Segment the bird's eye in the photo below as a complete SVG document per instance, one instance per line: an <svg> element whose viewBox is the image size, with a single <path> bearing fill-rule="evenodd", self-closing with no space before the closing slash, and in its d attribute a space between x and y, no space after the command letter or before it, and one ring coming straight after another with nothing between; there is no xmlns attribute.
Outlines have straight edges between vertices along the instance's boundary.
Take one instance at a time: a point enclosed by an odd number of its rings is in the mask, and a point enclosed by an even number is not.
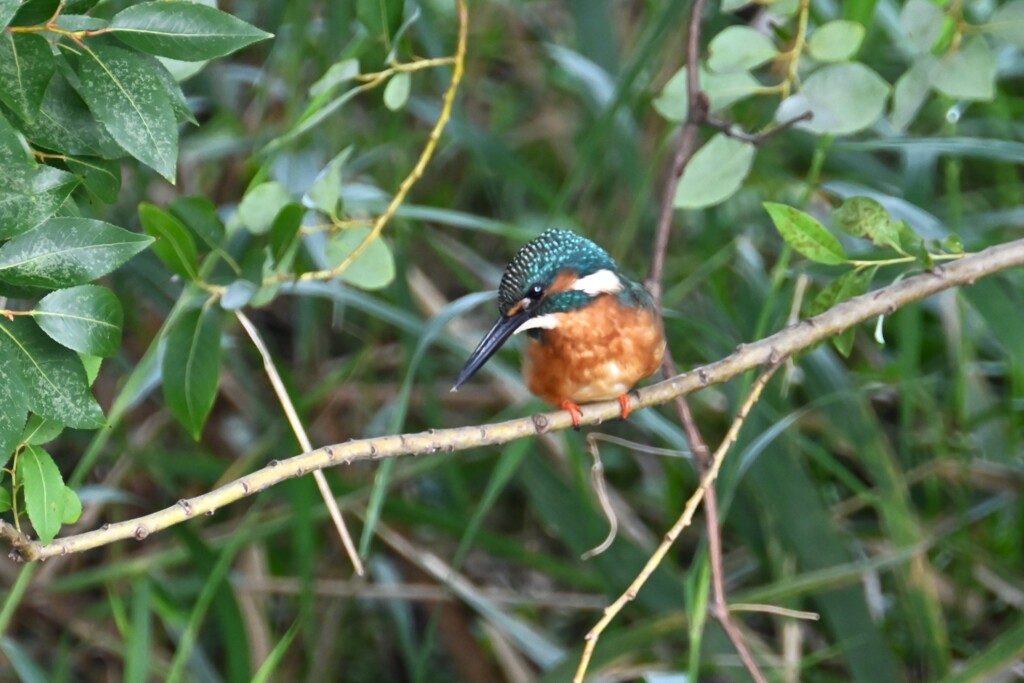
<svg viewBox="0 0 1024 683"><path fill-rule="evenodd" d="M544 292L543 286L539 284L535 284L529 289L527 293L527 297L532 301L537 301L543 296Z"/></svg>

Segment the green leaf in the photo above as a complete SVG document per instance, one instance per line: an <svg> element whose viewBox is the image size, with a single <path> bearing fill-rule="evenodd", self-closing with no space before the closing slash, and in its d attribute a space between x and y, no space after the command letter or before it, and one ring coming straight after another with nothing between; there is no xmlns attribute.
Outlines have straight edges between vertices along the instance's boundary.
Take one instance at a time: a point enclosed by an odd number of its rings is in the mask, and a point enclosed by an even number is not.
<svg viewBox="0 0 1024 683"><path fill-rule="evenodd" d="M5 169L5 179L9 182L15 182L34 172L38 167L26 140L24 136L10 124L5 116L0 116L0 168Z"/></svg>
<svg viewBox="0 0 1024 683"><path fill-rule="evenodd" d="M271 254L275 262L275 268L287 268L290 264L289 253L294 254L293 247L297 246L301 224L306 212L305 208L296 203L290 203L281 210L275 220L269 235Z"/></svg>
<svg viewBox="0 0 1024 683"><path fill-rule="evenodd" d="M15 356L4 353L0 353L0 466L5 466L20 438L26 419L28 404L26 397L26 389L21 368ZM0 351L6 350L4 343L0 341Z"/></svg>
<svg viewBox="0 0 1024 683"><path fill-rule="evenodd" d="M94 429L104 425L103 413L90 391L85 371L79 358L75 353L59 345L42 332L37 325L22 315L11 321L0 317L0 355L14 359L19 366L28 410L39 415L75 428Z"/></svg>
<svg viewBox="0 0 1024 683"><path fill-rule="evenodd" d="M400 29L404 8L404 0L356 0L356 16L372 37L382 39L385 43L389 43L391 38Z"/></svg>
<svg viewBox="0 0 1024 683"><path fill-rule="evenodd" d="M944 250L950 253L959 254L964 254L964 246L962 238L956 234L951 234L943 239L942 244Z"/></svg>
<svg viewBox="0 0 1024 683"><path fill-rule="evenodd" d="M869 197L851 197L843 202L841 206L834 211L833 216L836 227L850 235L869 239L877 246L888 246L900 252L899 228L886 209L876 200Z"/></svg>
<svg viewBox="0 0 1024 683"><path fill-rule="evenodd" d="M56 438L64 429L64 424L34 414L29 417L21 436L21 441L34 445L42 445Z"/></svg>
<svg viewBox="0 0 1024 683"><path fill-rule="evenodd" d="M865 35L865 29L863 25L856 22L844 20L829 21L815 30L808 41L807 46L809 53L814 59L824 62L840 62L849 60L858 52Z"/></svg>
<svg viewBox="0 0 1024 683"><path fill-rule="evenodd" d="M702 66L699 70L699 81L703 90L708 97L712 113L722 110L739 101L754 94L762 87L759 81L748 72L715 73L707 72ZM688 100L686 67L682 67L667 83L653 103L654 108L668 121L681 122L687 118Z"/></svg>
<svg viewBox="0 0 1024 683"><path fill-rule="evenodd" d="M263 31L233 16L215 8L193 2L171 0L139 3L128 7L114 16L110 23L110 32L123 42L139 50L155 55L186 61L202 61L224 56L253 43L271 38L272 34Z"/></svg>
<svg viewBox="0 0 1024 683"><path fill-rule="evenodd" d="M247 191L238 208L238 217L246 228L253 234L263 234L270 230L276 217L282 208L292 201L291 194L282 184L275 181L270 181L259 184Z"/></svg>
<svg viewBox="0 0 1024 683"><path fill-rule="evenodd" d="M338 205L342 180L342 170L353 149L350 145L332 159L320 173L306 194L307 203L326 215L332 218L336 216L339 210Z"/></svg>
<svg viewBox="0 0 1024 683"><path fill-rule="evenodd" d="M52 79L44 97L39 116L32 122L23 124L21 128L37 145L75 155L99 156L110 159L126 156L125 151L115 143L110 134L98 123L86 104L62 74L58 72Z"/></svg>
<svg viewBox="0 0 1024 683"><path fill-rule="evenodd" d="M66 504L65 491L66 487L59 470L49 453L38 446L28 445L19 456L17 466L17 476L23 487L26 511L39 539L43 544L47 544L55 538L61 527Z"/></svg>
<svg viewBox="0 0 1024 683"><path fill-rule="evenodd" d="M750 170L756 151L755 145L726 136L723 132L710 139L692 158L678 186L674 201L675 208L695 209L711 206L725 201L739 189Z"/></svg>
<svg viewBox="0 0 1024 683"><path fill-rule="evenodd" d="M171 101L160 73L161 66L138 54L121 48L98 44L82 54L78 61L80 84L77 89L95 116L122 148L138 160L152 168L170 182L174 183L178 149L178 132Z"/></svg>
<svg viewBox="0 0 1024 683"><path fill-rule="evenodd" d="M34 310L33 319L50 338L64 346L78 352L107 358L117 352L120 344L123 313L120 301L109 289L93 285L82 285L53 292L42 299Z"/></svg>
<svg viewBox="0 0 1024 683"><path fill-rule="evenodd" d="M78 353L79 357L85 371L88 384L91 388L97 377L102 364L102 357L82 353Z"/></svg>
<svg viewBox="0 0 1024 683"><path fill-rule="evenodd" d="M198 257L195 243L190 233L174 216L153 204L141 203L138 208L143 231L157 239L152 247L165 264L174 272L190 281L195 281L199 278L198 271Z"/></svg>
<svg viewBox="0 0 1024 683"><path fill-rule="evenodd" d="M866 292L878 269L877 265L861 269L850 270L834 280L820 292L811 302L807 309L807 316L812 317L822 314L837 304Z"/></svg>
<svg viewBox="0 0 1024 683"><path fill-rule="evenodd" d="M811 216L793 207L777 203L765 202L764 206L784 240L805 257L817 262L832 265L842 264L847 260L841 243L824 226Z"/></svg>
<svg viewBox="0 0 1024 683"><path fill-rule="evenodd" d="M6 512L12 510L12 499L10 491L5 488L0 488L0 512Z"/></svg>
<svg viewBox="0 0 1024 683"><path fill-rule="evenodd" d="M343 280L357 287L369 290L382 288L391 283L395 276L395 263L390 249L382 238L378 238L369 244L365 251L348 267L338 276ZM330 267L336 267L349 257L371 232L371 228L351 228L333 236L328 243L326 253Z"/></svg>
<svg viewBox="0 0 1024 683"><path fill-rule="evenodd" d="M15 33L4 31L0 33L0 100L14 111L18 116L27 121L33 121L38 114L48 85L55 71L54 57L48 41L38 34L24 33Z"/></svg>
<svg viewBox="0 0 1024 683"><path fill-rule="evenodd" d="M16 285L60 288L87 283L112 271L148 246L154 240L150 237L130 232L99 220L75 217L71 218L52 218L31 232L18 236L0 247L0 279Z"/></svg>
<svg viewBox="0 0 1024 683"><path fill-rule="evenodd" d="M995 96L996 64L995 56L984 37L976 36L965 41L960 49L944 58L936 60L935 66L931 72L931 83L934 88L950 97L968 100L983 101L991 101Z"/></svg>
<svg viewBox="0 0 1024 683"><path fill-rule="evenodd" d="M167 208L178 220L196 236L205 247L202 251L218 250L224 241L225 229L217 214L217 207L206 197L193 196L177 198L169 204Z"/></svg>
<svg viewBox="0 0 1024 683"><path fill-rule="evenodd" d="M338 86L353 80L360 74L360 68L358 60L353 58L348 58L333 64L310 88L310 96L318 97L329 92Z"/></svg>
<svg viewBox="0 0 1024 683"><path fill-rule="evenodd" d="M897 81L893 93L892 109L890 116L892 126L898 131L903 131L913 120L924 103L931 89L931 72L934 66L934 59L930 55L916 61Z"/></svg>
<svg viewBox="0 0 1024 683"><path fill-rule="evenodd" d="M0 240L7 239L29 232L54 214L63 205L80 181L73 175L49 166L41 166L36 171L26 175L20 182L8 184L0 189Z"/></svg>
<svg viewBox="0 0 1024 683"><path fill-rule="evenodd" d="M162 365L163 388L165 400L176 417L194 438L198 440L216 397L219 385L221 356L221 309L215 305L187 312L178 319L167 335Z"/></svg>
<svg viewBox="0 0 1024 683"><path fill-rule="evenodd" d="M789 120L808 110L813 114L813 119L796 124L801 128L820 134L844 135L860 131L874 124L883 114L890 87L878 74L858 61L828 65L816 71L804 81L800 92L786 99L776 111L776 120L780 122Z"/></svg>
<svg viewBox="0 0 1024 683"><path fill-rule="evenodd" d="M943 33L943 27L946 20L946 15L942 8L929 0L909 0L903 7L900 14L900 24L912 44L918 52L927 53L933 49Z"/></svg>
<svg viewBox="0 0 1024 683"><path fill-rule="evenodd" d="M73 524L77 522L81 516L82 512L82 504L80 499L74 490L67 486L64 486L64 511L61 520L63 524Z"/></svg>
<svg viewBox="0 0 1024 683"><path fill-rule="evenodd" d="M53 17L60 3L60 0L23 0L20 7L10 23L15 26L25 26L44 23Z"/></svg>
<svg viewBox="0 0 1024 683"><path fill-rule="evenodd" d="M401 72L394 75L387 84L384 90L383 97L383 101L386 107L392 111L397 111L404 107L409 98L411 85L411 75L407 72Z"/></svg>
<svg viewBox="0 0 1024 683"><path fill-rule="evenodd" d="M121 166L119 162L93 157L75 157L69 156L64 158L69 170L80 178L86 189L101 202L108 204L115 204L120 194L121 184Z"/></svg>
<svg viewBox="0 0 1024 683"><path fill-rule="evenodd" d="M712 38L708 48L707 66L711 71L721 73L751 70L776 57L778 52L770 38L762 33L748 26L735 25L728 27Z"/></svg>
<svg viewBox="0 0 1024 683"><path fill-rule="evenodd" d="M19 7L20 0L0 0L0 29L6 28L15 15Z"/></svg>
<svg viewBox="0 0 1024 683"><path fill-rule="evenodd" d="M1013 0L999 7L994 13L989 21L984 27L996 37L1011 43L1019 47L1024 47L1024 0Z"/></svg>

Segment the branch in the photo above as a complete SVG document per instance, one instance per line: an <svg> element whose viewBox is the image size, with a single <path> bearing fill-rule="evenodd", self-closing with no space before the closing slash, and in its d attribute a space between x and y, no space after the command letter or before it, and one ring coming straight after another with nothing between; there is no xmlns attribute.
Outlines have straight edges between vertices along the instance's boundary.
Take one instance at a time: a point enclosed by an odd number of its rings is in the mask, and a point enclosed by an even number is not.
<svg viewBox="0 0 1024 683"><path fill-rule="evenodd" d="M200 496L179 501L175 506L134 519L105 525L97 530L58 539L47 545L15 538L7 524L0 528L0 535L23 543L13 549L12 556L19 560L36 560L79 552L130 538L143 540L152 534L202 514L213 514L216 510L282 482L327 467L349 464L356 461L467 450L572 427L570 413L558 411L499 423L372 438L327 446L281 461L273 461L265 467ZM764 339L739 346L735 352L717 361L637 391L633 410L658 405L713 384L725 382L745 372L796 354L867 319L891 314L903 306L952 287L972 284L978 279L1012 267L1024 265L1024 239L1001 244L845 302L816 317L800 322ZM622 409L616 399L582 406L582 423L589 425L619 417Z"/></svg>

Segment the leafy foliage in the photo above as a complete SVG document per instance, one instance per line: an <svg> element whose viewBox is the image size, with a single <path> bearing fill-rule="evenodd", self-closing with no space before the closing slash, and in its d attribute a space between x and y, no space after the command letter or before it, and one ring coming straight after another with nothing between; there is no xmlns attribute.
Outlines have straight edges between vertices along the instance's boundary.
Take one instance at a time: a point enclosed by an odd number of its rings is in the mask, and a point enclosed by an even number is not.
<svg viewBox="0 0 1024 683"><path fill-rule="evenodd" d="M249 340L232 321L242 311L259 327L313 443L498 420L544 409L521 389L510 350L456 396L446 389L494 308L473 313L521 243L551 225L576 229L601 243L633 276L645 274L666 170L689 102L678 58L689 3L670 0L629 12L620 3L470 3L470 46L465 79L430 163L416 171L451 75L458 16L449 4L377 0L313 4L270 0L215 3L0 0L0 410L0 512L23 532L50 541L85 511L90 529L177 505L299 448ZM480 452L341 468L327 474L345 509L362 510L369 583L354 585L306 477L162 534L47 566L43 583L29 565L5 598L0 678L27 671L47 680L97 679L122 666L125 680L182 679L199 670L228 679L463 681L466 661L500 680L507 666L550 682L568 680L582 635L633 575L697 481L688 462L602 441L599 451L624 529L604 556L577 560L607 532L589 484L590 453L575 433ZM1024 281L1010 273L885 316L870 334L852 329L792 362L751 414L718 482L731 600L815 611L823 618L792 629L787 617L737 613L763 661L799 640L792 670L776 674L812 681L977 680L1002 676L1024 650L1024 623L1010 605L1024 568L1021 521ZM688 368L899 278L1020 235L1021 104L1013 67L1024 45L1024 0L990 3L872 0L823 3L724 1L705 16L700 82L722 127L757 135L810 110L813 116L758 146L707 128L680 186L665 281L666 330L675 358ZM594 673L731 678L732 647L708 621L708 554L695 532L685 536L599 646ZM669 410L645 410L602 431L681 454L687 443ZM711 445L720 439L745 390L738 381L699 393L692 405ZM463 606L421 601L425 571ZM388 207L406 185L412 190L390 216ZM67 605L81 606L65 629Z"/></svg>

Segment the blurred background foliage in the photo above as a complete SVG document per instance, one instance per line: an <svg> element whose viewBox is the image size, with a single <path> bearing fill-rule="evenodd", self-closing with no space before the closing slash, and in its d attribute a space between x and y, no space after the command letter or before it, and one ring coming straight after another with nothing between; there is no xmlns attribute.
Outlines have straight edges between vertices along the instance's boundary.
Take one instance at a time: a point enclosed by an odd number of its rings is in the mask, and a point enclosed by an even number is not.
<svg viewBox="0 0 1024 683"><path fill-rule="evenodd" d="M669 458L605 443L599 447L622 529L608 552L584 563L578 557L607 531L589 484L590 459L581 434L556 434L490 449L339 468L326 473L360 539L369 579L356 580L309 476L135 544L120 543L39 566L4 563L0 677L27 680L566 681L574 670L584 635L610 599L627 585L696 484L681 431L666 406L599 430L680 454ZM1024 676L1024 416L1024 273L1010 272L908 307L854 336L848 359L826 345L805 354L776 379L743 430L719 480L730 599L819 612L820 623L742 612L743 632L776 681L1015 680ZM514 249L549 225L572 228L604 245L632 275L646 273L663 182L678 127L653 105L683 61L687 1L528 1L472 2L466 76L436 157L384 233L388 253L355 283L305 281L243 302L267 340L314 445L388 433L490 422L546 409L521 386L516 350L505 351L457 395L447 390L473 343L494 315L489 296ZM1024 212L1020 33L977 30L1000 9L998 2L811 1L810 27L841 17L864 27L857 58L893 85L917 63L961 53L958 40L986 39L982 61L966 67L966 81L990 78L990 93L924 83L920 109L894 127L892 103L852 136L791 129L759 149L738 192L719 206L677 212L666 268L665 316L671 351L682 367L698 366L779 328L843 270L808 262L784 246L761 202L791 203L824 220L840 198L868 194L930 241L957 234L968 252L1020 236ZM137 231L184 197L233 226L283 207L332 172L337 217L363 220L378 215L415 162L439 113L451 68L424 69L353 96L307 131L297 132L314 108L345 92L352 58L364 74L385 68L392 48L401 61L453 55L458 20L452 2L438 1L403 2L234 1L221 8L276 36L206 65L181 86L199 126L182 128L176 186L138 164L125 162L115 203L76 194L81 212ZM47 447L84 504L81 530L151 512L300 450L248 340L229 315L222 318L220 386L208 420L178 422L161 394L156 338L189 287L187 267L149 248L105 279L124 306L123 348L105 362L93 387L113 426L98 432L67 431ZM717 625L706 620L707 560L703 535L692 529L599 644L591 671L596 680L749 680ZM693 406L709 444L721 438L749 378L699 392ZM721 114L750 131L777 117L778 93L749 97ZM704 44L731 25L762 25L765 7L712 4ZM298 272L323 267L330 232L303 218L305 249L293 254ZM795 34L797 3L780 2L772 41L786 47ZM759 84L778 82L788 67L777 55L760 66ZM124 4L103 2L90 14L111 17ZM878 282L907 273L905 265L880 270ZM850 253L875 255L866 245L843 239ZM1004 3L1006 20L1020 21L1019 3ZM910 29L939 26L929 39Z"/></svg>

